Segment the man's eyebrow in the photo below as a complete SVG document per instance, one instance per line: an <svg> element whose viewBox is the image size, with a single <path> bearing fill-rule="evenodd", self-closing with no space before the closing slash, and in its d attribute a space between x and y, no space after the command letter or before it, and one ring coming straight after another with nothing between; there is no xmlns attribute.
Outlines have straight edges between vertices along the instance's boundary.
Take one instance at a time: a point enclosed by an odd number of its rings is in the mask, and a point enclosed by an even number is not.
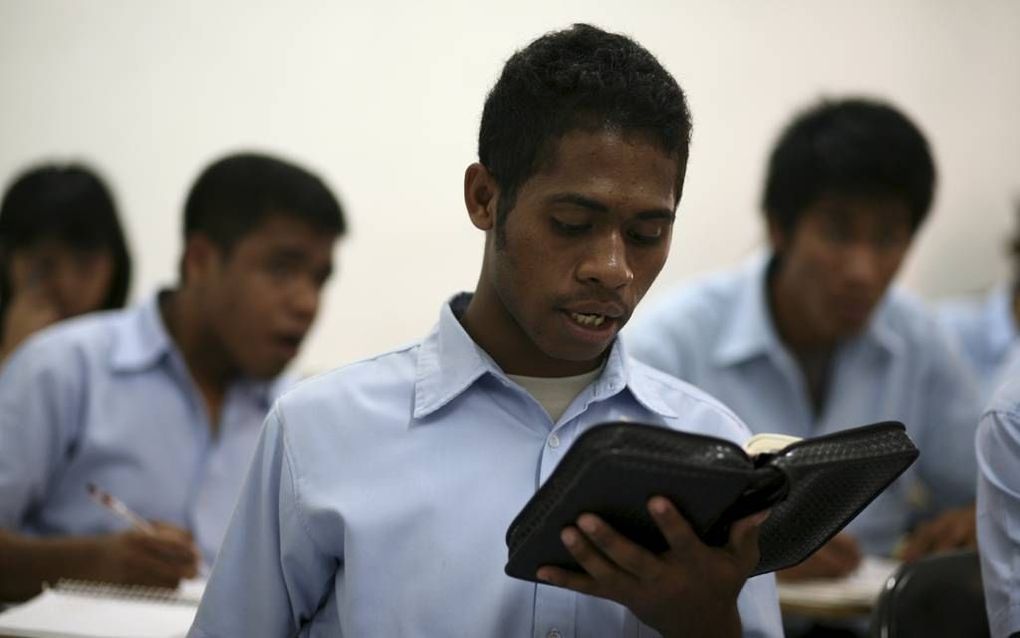
<svg viewBox="0 0 1020 638"><path fill-rule="evenodd" d="M674 211L663 209L651 209L653 210L642 211L636 215L639 219L646 220L657 220L661 219L671 222L675 221L676 215Z"/></svg>
<svg viewBox="0 0 1020 638"><path fill-rule="evenodd" d="M558 193L550 196L545 200L546 204L568 204L589 210L594 212L603 213L609 212L609 207L601 202L577 193ZM671 221L675 220L675 211L664 208L660 209L656 208L640 212L636 216L643 220L665 219Z"/></svg>
<svg viewBox="0 0 1020 638"><path fill-rule="evenodd" d="M567 204L590 210L594 212L608 212L609 208L605 204L577 193L571 193L560 193L549 196L545 200L547 204Z"/></svg>

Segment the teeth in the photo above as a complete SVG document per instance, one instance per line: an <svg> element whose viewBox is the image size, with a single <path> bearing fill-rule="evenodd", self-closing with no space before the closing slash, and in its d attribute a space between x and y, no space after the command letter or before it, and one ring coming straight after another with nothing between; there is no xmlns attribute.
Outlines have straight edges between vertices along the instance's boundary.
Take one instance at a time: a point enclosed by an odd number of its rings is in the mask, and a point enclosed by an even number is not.
<svg viewBox="0 0 1020 638"><path fill-rule="evenodd" d="M591 314L571 313L571 317L579 324L591 327L597 327L603 324L606 316L598 314Z"/></svg>

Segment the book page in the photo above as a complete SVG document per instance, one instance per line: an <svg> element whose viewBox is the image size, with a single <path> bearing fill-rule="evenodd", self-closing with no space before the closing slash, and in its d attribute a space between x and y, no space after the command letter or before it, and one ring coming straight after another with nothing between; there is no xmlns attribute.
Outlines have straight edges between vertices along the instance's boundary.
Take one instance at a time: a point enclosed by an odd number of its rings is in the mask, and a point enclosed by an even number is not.
<svg viewBox="0 0 1020 638"><path fill-rule="evenodd" d="M800 609L855 609L866 610L873 607L886 582L899 566L901 562L891 559L873 556L865 556L857 569L845 578L835 579L816 579L793 582L777 581L780 603L785 607L796 607Z"/></svg>
<svg viewBox="0 0 1020 638"><path fill-rule="evenodd" d="M743 445L744 449L747 454L752 457L759 454L777 452L791 444L800 441L801 437L775 433L761 433L753 436Z"/></svg>
<svg viewBox="0 0 1020 638"><path fill-rule="evenodd" d="M152 600L132 600L94 596L51 588L27 602L0 613L0 635L30 638L175 638L185 636L197 612L197 604L184 604L180 602L163 602Z"/></svg>

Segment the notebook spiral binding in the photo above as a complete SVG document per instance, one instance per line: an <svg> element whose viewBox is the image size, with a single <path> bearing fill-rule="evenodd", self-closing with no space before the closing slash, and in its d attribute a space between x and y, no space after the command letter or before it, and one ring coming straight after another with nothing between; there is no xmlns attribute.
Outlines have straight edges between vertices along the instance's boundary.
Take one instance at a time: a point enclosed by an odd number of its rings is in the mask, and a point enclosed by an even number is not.
<svg viewBox="0 0 1020 638"><path fill-rule="evenodd" d="M95 598L107 598L127 600L196 606L196 601L186 597L182 597L176 589L152 586L124 585L93 581L70 579L61 579L51 588L62 593Z"/></svg>

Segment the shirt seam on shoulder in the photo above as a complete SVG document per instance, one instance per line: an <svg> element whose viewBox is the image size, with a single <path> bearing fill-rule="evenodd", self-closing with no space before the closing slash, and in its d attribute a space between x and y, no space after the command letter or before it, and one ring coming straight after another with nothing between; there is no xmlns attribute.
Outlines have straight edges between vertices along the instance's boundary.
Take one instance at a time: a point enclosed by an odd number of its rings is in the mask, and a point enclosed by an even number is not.
<svg viewBox="0 0 1020 638"><path fill-rule="evenodd" d="M295 471L297 464L291 452L291 447L289 443L289 437L282 405L278 402L275 408L278 418L282 437L284 460L286 461L287 469L293 488L295 504L295 516L310 542L314 545L317 552L325 554L314 536L308 523L303 514L303 503L301 493L301 481Z"/></svg>
<svg viewBox="0 0 1020 638"><path fill-rule="evenodd" d="M683 393L686 398L713 409L719 412L735 422L735 424L745 430L749 430L748 426L733 412L731 408L715 397L707 396L701 396L688 392L685 387ZM664 379L642 372L646 380L659 384L663 388L671 389L670 379L675 379L681 383L705 393L705 391L694 384L674 377L668 379Z"/></svg>

